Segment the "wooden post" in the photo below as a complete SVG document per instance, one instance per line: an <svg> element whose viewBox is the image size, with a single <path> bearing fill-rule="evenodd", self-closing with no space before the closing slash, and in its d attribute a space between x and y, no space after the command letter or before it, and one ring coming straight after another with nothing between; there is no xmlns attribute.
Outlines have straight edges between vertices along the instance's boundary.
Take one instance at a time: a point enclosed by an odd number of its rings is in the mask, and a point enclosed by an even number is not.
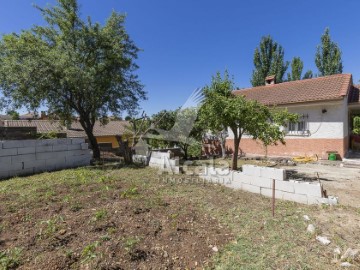
<svg viewBox="0 0 360 270"><path fill-rule="evenodd" d="M272 190L272 215L274 218L275 214L275 179L273 179Z"/></svg>

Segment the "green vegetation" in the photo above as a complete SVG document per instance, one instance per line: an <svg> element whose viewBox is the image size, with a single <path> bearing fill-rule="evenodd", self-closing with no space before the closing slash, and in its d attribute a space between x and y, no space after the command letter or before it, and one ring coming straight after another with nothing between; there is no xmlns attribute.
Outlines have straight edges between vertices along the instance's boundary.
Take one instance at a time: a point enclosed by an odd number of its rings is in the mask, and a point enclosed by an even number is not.
<svg viewBox="0 0 360 270"><path fill-rule="evenodd" d="M10 249L3 251L0 252L0 263L1 269L5 270L18 268L17 267L21 264L21 259L22 249L15 247L17 248Z"/></svg>
<svg viewBox="0 0 360 270"><path fill-rule="evenodd" d="M280 128L280 126L287 126L289 122L296 122L298 118L296 114L289 113L287 110L273 109L263 105L255 100L247 100L243 95L233 95L234 84L226 71L223 79L219 72L212 78L211 85L204 87L204 100L200 112L200 118L204 119L211 130L222 130L228 127L232 132L234 137L232 169L237 170L237 163L239 147L241 139L244 134L249 135L254 139L262 142L264 146L275 145L279 142L285 144L284 138L285 134Z"/></svg>
<svg viewBox="0 0 360 270"><path fill-rule="evenodd" d="M320 76L325 76L342 73L343 67L341 55L341 51L339 47L336 43L331 40L329 28L326 28L324 33L321 37L321 44L317 46L317 50L315 58L315 63L320 73Z"/></svg>
<svg viewBox="0 0 360 270"><path fill-rule="evenodd" d="M19 108L23 106L30 109L37 109L43 104L47 104L49 111L60 117L63 121L70 122L74 114L79 115L79 122L85 131L93 150L94 158L100 158L100 154L98 144L93 133L94 123L100 119L104 124L108 120L107 113L119 114L125 110L132 114L138 106L138 102L146 97L135 71L138 67L135 62L139 50L129 36L125 28L125 15L113 11L104 25L92 22L91 17L81 16L78 0L57 0L57 6L36 7L41 13L46 23L35 26L28 30L2 36L0 43L0 88L4 97L11 108Z"/></svg>
<svg viewBox="0 0 360 270"><path fill-rule="evenodd" d="M253 60L255 69L253 71L251 81L252 86L258 86L265 85L265 78L271 75L275 75L276 80L277 84L283 82L283 79L289 64L289 62L284 60L284 51L283 47L273 40L271 36L264 36L261 40L259 46L255 50Z"/></svg>

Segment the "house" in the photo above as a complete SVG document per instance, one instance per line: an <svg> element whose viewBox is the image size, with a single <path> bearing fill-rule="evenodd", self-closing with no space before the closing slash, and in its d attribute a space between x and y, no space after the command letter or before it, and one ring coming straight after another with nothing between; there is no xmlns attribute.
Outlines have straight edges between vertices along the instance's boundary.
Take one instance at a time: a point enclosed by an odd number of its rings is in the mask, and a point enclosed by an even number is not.
<svg viewBox="0 0 360 270"><path fill-rule="evenodd" d="M6 127L37 127L37 133L43 134L52 132L61 133L66 133L68 138L86 138L88 137L78 121L73 121L69 127L64 126L61 121L57 120L3 120L2 125ZM100 121L96 121L94 127L93 131L98 143L101 145L111 145L112 148L118 148L119 146L116 136L122 136L126 130L128 123L127 121L109 121L106 125L102 125Z"/></svg>
<svg viewBox="0 0 360 270"><path fill-rule="evenodd" d="M359 87L353 84L352 74L338 74L328 76L276 84L274 77L267 77L265 86L256 87L234 91L234 95L243 95L246 99L256 100L265 105L288 109L288 111L299 115L299 122L295 124L291 124L284 128L286 145L268 146L266 150L262 143L254 140L248 136L244 135L240 143L240 153L261 155L276 156L312 156L317 155L322 159L327 159L329 152L336 152L340 158L344 158L349 152L351 144L352 117L360 114ZM233 135L230 131L227 140L227 146L230 150L233 146Z"/></svg>

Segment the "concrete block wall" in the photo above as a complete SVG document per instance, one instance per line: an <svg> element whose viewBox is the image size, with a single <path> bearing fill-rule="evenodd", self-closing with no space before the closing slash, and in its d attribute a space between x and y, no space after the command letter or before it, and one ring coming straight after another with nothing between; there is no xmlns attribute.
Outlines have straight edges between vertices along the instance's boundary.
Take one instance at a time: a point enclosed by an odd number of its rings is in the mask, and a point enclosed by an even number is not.
<svg viewBox="0 0 360 270"><path fill-rule="evenodd" d="M263 196L272 197L273 181L275 179L275 197L279 199L292 201L305 204L318 204L323 203L332 204L336 203L336 200L322 197L322 189L320 183L303 182L292 180L286 180L286 170L282 169L255 166L253 165L244 165L242 172L227 170L228 171L215 168L206 168L203 174L199 176L210 182L223 184L229 187L263 195Z"/></svg>
<svg viewBox="0 0 360 270"><path fill-rule="evenodd" d="M179 162L179 158L171 159L171 154L168 152L152 152L150 157L149 166L152 167L162 169L160 170L178 174L180 171Z"/></svg>
<svg viewBox="0 0 360 270"><path fill-rule="evenodd" d="M85 140L81 138L65 139L30 140L14 140L0 141L0 179L16 176L27 175L47 171L51 171L89 165L91 158L91 153Z"/></svg>

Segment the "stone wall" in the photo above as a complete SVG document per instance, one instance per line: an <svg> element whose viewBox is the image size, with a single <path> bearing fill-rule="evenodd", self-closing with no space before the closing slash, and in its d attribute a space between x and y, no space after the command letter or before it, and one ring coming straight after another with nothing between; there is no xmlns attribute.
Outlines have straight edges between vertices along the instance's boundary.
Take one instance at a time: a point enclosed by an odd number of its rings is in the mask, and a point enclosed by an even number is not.
<svg viewBox="0 0 360 270"><path fill-rule="evenodd" d="M222 184L229 187L263 195L263 196L272 197L273 180L275 180L275 198L292 201L305 204L319 204L323 203L330 204L336 204L337 202L335 198L322 198L322 188L320 183L312 183L286 179L286 171L282 169L264 167L260 167L252 165L243 165L243 172L233 171L226 169L222 170L213 168L206 168L205 172L199 176L208 181Z"/></svg>
<svg viewBox="0 0 360 270"><path fill-rule="evenodd" d="M31 140L14 140L0 141L0 179L8 178L13 176L30 175L36 173L47 171L51 171L89 165L91 158L91 153L85 140L81 138L75 138L71 139L66 139Z"/></svg>

